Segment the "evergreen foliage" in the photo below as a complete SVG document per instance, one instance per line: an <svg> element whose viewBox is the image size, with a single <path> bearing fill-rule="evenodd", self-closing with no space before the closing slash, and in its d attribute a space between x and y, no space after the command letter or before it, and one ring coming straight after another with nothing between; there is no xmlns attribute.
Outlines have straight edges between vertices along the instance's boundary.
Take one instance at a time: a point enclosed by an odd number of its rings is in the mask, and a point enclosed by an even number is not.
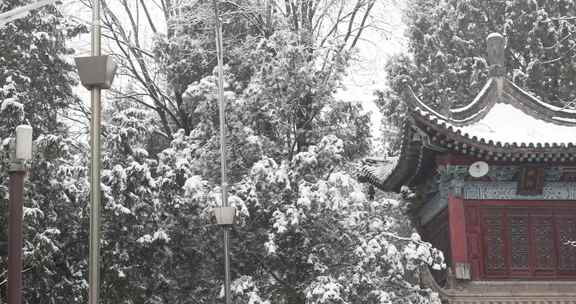
<svg viewBox="0 0 576 304"><path fill-rule="evenodd" d="M74 52L66 46L66 40L84 31L85 27L71 23L52 6L46 6L0 28L0 122L0 141L2 145L2 165L0 169L0 208L1 220L0 239L7 240L8 176L7 139L13 135L16 125L28 123L33 126L35 151L26 185L26 193L24 209L24 297L27 303L81 302L86 290L85 277L87 255L86 186L85 182L86 171L77 142L67 138L66 126L62 122L61 117L78 100L71 90L76 84L74 68L66 57ZM21 0L8 0L0 3L0 13L29 3ZM6 271L0 277L2 294L4 295L6 280ZM4 256L0 262L0 269L7 269L7 261Z"/></svg>

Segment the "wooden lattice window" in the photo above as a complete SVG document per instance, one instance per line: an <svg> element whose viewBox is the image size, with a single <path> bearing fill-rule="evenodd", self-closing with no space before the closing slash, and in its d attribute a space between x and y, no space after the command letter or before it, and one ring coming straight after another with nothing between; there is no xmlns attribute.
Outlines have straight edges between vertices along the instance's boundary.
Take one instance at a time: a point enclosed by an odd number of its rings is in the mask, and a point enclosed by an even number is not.
<svg viewBox="0 0 576 304"><path fill-rule="evenodd" d="M476 268L478 278L496 279L519 278L576 278L576 249L569 241L576 241L576 207L547 205L543 204L531 206L523 206L520 202L507 207L503 201L493 204L489 202L479 203L469 206L468 217L473 214L479 219L476 224L468 224L467 230L469 235L469 240L477 240L477 244L468 244L470 257L477 257L472 261Z"/></svg>

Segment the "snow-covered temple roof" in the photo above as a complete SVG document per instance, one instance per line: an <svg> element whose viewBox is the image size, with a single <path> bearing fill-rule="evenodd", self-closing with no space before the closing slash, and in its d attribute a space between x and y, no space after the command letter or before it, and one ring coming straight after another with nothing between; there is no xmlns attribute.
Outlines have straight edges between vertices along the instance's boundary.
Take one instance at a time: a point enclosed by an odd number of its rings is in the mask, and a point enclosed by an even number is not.
<svg viewBox="0 0 576 304"><path fill-rule="evenodd" d="M471 103L456 109L450 109L448 116L440 114L429 107L419 99L409 89L407 101L414 116L432 123L439 128L444 128L451 132L455 132L469 138L483 139L487 142L491 141L505 145L518 146L522 144L543 144L556 145L576 143L576 110L560 108L550 104L544 103L518 87L508 79L497 79L491 78L477 97Z"/></svg>
<svg viewBox="0 0 576 304"><path fill-rule="evenodd" d="M464 105L441 114L430 107L416 96L410 88L405 91L404 97L409 113L402 129L401 153L390 171L390 161L367 160L359 177L384 190L398 191L401 185L416 183L421 171L431 167L436 154L451 151L476 159L530 163L539 162L574 162L576 158L576 109L561 108L542 101L505 78L504 52L505 40L501 34L492 34L487 37L488 61L490 65L490 78L476 97Z"/></svg>

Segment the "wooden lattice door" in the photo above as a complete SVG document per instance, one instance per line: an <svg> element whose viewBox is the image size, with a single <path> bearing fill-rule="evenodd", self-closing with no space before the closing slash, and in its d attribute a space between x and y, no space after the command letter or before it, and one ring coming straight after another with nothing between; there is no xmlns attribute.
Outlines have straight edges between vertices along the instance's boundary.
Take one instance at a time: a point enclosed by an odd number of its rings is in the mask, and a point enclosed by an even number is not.
<svg viewBox="0 0 576 304"><path fill-rule="evenodd" d="M576 238L576 203L570 204L547 202L536 202L476 201L466 203L468 246L468 255L471 262L474 277L481 279L537 278L576 278L576 248L572 243Z"/></svg>

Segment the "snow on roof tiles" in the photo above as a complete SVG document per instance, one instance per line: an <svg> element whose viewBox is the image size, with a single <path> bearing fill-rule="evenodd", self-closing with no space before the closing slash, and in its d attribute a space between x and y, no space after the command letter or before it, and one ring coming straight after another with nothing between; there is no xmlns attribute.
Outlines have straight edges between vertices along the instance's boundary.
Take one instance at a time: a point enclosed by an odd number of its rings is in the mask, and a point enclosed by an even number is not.
<svg viewBox="0 0 576 304"><path fill-rule="evenodd" d="M510 104L496 103L484 118L477 122L467 126L461 127L455 127L455 129L467 134L488 140L493 140L494 142L511 143L576 143L576 127L572 127L550 123L542 120L536 119Z"/></svg>
<svg viewBox="0 0 576 304"><path fill-rule="evenodd" d="M460 135L467 138L496 145L507 145L518 146L522 144L543 144L547 143L556 146L567 144L576 144L576 112L572 109L564 109L541 101L507 80L503 80L503 85L501 91L491 78L475 99L468 104L453 110L447 115L440 114L417 98L413 91L409 90L408 98L410 107L418 117L431 123L441 132L446 131Z"/></svg>

